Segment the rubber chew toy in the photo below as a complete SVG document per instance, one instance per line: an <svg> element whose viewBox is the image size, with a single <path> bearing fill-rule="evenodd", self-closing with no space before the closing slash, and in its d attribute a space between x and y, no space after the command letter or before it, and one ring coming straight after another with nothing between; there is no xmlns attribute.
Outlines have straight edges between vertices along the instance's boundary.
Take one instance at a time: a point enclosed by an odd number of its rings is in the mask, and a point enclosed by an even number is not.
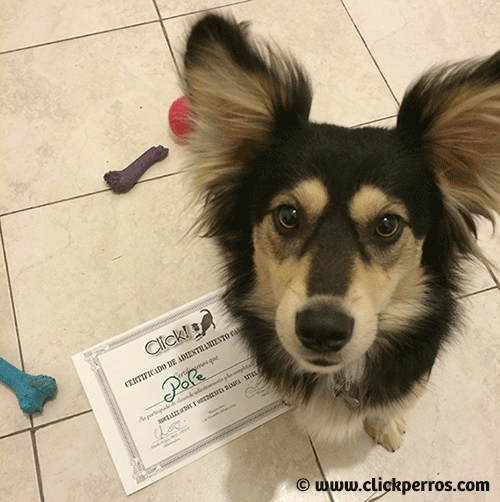
<svg viewBox="0 0 500 502"><path fill-rule="evenodd" d="M170 128L177 139L181 142L186 142L193 128L193 114L186 97L182 96L175 100L170 107L168 116Z"/></svg>
<svg viewBox="0 0 500 502"><path fill-rule="evenodd" d="M12 389L15 393L22 411L28 414L33 414L42 411L43 405L46 399L54 396L57 390L56 382L54 378L48 376L42 375L33 376L25 373L16 368L0 357L0 380Z"/></svg>
<svg viewBox="0 0 500 502"><path fill-rule="evenodd" d="M150 167L155 163L167 157L169 150L160 145L159 146L150 148L127 167L120 171L109 171L104 176L105 181L115 193L126 193L137 183L140 178L146 171Z"/></svg>

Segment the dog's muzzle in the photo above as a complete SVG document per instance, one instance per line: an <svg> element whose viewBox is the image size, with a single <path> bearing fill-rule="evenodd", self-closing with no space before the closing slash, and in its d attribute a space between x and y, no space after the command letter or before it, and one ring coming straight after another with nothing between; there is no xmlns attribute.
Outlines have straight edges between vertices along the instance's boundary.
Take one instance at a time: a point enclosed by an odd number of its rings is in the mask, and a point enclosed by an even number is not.
<svg viewBox="0 0 500 502"><path fill-rule="evenodd" d="M325 354L337 352L345 346L351 338L354 326L354 319L339 308L328 304L322 304L308 307L297 313L295 325L296 333L303 346L319 354Z"/></svg>

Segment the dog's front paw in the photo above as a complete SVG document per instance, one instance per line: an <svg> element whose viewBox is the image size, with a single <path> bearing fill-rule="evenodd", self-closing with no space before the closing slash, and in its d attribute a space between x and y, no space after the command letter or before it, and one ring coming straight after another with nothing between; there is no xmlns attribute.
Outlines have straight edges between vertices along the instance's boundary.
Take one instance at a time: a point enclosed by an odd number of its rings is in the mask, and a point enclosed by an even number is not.
<svg viewBox="0 0 500 502"><path fill-rule="evenodd" d="M403 441L402 437L405 431L405 421L401 418L396 418L386 421L376 418L367 418L364 422L365 431L379 444L389 451L392 452L396 451L401 445Z"/></svg>

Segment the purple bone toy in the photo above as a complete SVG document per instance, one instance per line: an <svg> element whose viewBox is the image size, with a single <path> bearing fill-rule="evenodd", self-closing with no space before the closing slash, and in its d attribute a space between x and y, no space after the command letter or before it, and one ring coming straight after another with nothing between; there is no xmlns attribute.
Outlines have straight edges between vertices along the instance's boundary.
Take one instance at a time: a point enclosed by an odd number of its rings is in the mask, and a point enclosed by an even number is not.
<svg viewBox="0 0 500 502"><path fill-rule="evenodd" d="M160 145L159 146L150 148L127 167L120 171L109 171L104 175L104 179L115 193L124 193L129 191L146 171L150 167L155 163L167 157L169 150Z"/></svg>
<svg viewBox="0 0 500 502"><path fill-rule="evenodd" d="M12 389L15 393L23 413L32 414L42 411L43 405L46 399L54 396L57 390L56 382L54 378L48 376L42 375L33 376L25 373L16 368L0 357L0 380Z"/></svg>

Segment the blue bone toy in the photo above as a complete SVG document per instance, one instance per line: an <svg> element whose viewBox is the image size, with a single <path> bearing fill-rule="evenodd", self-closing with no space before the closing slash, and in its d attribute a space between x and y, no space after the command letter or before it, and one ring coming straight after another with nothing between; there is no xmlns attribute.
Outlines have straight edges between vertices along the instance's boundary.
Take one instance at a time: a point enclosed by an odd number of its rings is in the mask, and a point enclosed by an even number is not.
<svg viewBox="0 0 500 502"><path fill-rule="evenodd" d="M57 390L56 382L54 378L43 375L32 376L21 371L16 368L0 357L0 380L12 389L15 393L23 413L32 414L42 411L43 405L46 399L54 396Z"/></svg>

